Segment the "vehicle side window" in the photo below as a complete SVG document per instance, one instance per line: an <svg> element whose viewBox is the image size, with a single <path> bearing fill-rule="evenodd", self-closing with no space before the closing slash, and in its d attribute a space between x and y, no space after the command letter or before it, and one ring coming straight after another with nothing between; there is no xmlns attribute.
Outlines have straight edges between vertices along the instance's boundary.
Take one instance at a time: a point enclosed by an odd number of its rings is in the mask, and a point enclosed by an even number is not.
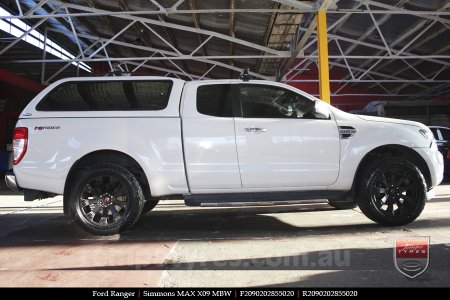
<svg viewBox="0 0 450 300"><path fill-rule="evenodd" d="M242 84L239 89L239 93L243 114L244 117L253 118L314 118L313 111L315 102L301 95L280 87L265 85L247 84Z"/></svg>
<svg viewBox="0 0 450 300"><path fill-rule="evenodd" d="M196 103L198 112L205 115L219 117L233 117L232 105L231 88L230 84L214 84L212 85L207 85L199 86L197 90L197 96Z"/></svg>
<svg viewBox="0 0 450 300"><path fill-rule="evenodd" d="M87 111L91 110L102 111L112 111L149 110L153 111L166 109L172 85L172 81L127 81L98 81L70 82L64 83L57 87L52 91L37 105L36 109L40 111Z"/></svg>

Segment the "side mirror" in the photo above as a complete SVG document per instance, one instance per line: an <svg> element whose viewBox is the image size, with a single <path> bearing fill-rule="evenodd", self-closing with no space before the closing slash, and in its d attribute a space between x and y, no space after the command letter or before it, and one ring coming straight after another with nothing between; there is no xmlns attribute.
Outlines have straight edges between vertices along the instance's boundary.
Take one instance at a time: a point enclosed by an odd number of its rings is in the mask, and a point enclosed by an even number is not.
<svg viewBox="0 0 450 300"><path fill-rule="evenodd" d="M327 106L319 100L317 100L315 101L314 110L314 114L316 118L321 119L330 119L330 112Z"/></svg>

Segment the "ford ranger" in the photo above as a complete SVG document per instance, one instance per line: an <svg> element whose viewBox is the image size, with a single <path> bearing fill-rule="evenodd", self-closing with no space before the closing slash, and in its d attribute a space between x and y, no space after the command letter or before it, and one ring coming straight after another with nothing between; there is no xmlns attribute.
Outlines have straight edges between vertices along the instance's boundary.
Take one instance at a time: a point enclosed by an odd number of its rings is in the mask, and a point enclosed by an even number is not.
<svg viewBox="0 0 450 300"><path fill-rule="evenodd" d="M160 199L184 198L186 205L198 206L211 204L289 201L293 200L328 199L330 205L338 209L359 208L370 219L384 226L396 226L410 223L420 215L434 188L443 179L443 160L431 131L424 125L416 122L348 114L298 89L281 83L252 80L225 80L185 81L163 77L108 77L104 78L69 78L53 83L33 99L21 114L13 134L14 166L5 179L10 188L23 192L25 202L63 194L64 212L70 213L79 225L88 232L100 235L116 234L133 226L142 214L154 208Z"/></svg>

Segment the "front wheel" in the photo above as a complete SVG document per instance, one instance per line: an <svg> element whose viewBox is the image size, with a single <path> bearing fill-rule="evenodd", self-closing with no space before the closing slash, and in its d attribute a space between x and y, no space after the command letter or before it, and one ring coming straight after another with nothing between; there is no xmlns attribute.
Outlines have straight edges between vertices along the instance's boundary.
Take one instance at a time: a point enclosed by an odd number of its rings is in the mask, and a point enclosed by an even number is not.
<svg viewBox="0 0 450 300"><path fill-rule="evenodd" d="M414 164L407 160L399 157L390 157L392 158L381 157L368 164L359 181L357 193L357 202L362 212L370 219L382 225L389 226L398 226L407 224L415 220L422 212L427 199L426 194L427 189L425 180L421 172Z"/></svg>
<svg viewBox="0 0 450 300"><path fill-rule="evenodd" d="M119 165L106 163L101 163L79 171L75 176L69 191L68 196L69 205L71 213L77 223L85 230L90 233L97 235L110 235L119 233L133 226L140 216L144 206L144 198L141 186L133 174L123 167Z"/></svg>

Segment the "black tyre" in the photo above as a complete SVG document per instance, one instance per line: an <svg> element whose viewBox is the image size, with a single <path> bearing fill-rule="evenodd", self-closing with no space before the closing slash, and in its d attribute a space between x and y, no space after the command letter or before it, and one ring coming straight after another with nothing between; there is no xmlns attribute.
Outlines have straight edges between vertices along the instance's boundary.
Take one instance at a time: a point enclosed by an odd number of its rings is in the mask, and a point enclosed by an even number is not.
<svg viewBox="0 0 450 300"><path fill-rule="evenodd" d="M133 226L139 218L142 212L144 205L144 196L140 185L134 175L122 166L108 163L101 163L80 171L76 174L68 193L68 200L71 213L76 222L85 230L90 233L97 235L112 235L123 231Z"/></svg>
<svg viewBox="0 0 450 300"><path fill-rule="evenodd" d="M333 207L339 210L346 210L355 208L357 205L356 201L352 202L342 202L332 201L328 201L328 204Z"/></svg>
<svg viewBox="0 0 450 300"><path fill-rule="evenodd" d="M155 199L148 199L150 200L146 200L144 206L143 211L142 213L144 214L149 212L155 208L159 202L159 200Z"/></svg>
<svg viewBox="0 0 450 300"><path fill-rule="evenodd" d="M361 176L357 187L357 202L362 212L370 219L382 225L389 226L398 226L407 224L413 221L420 215L424 208L426 201L426 183L424 178L420 171L414 164L407 160L399 157L381 157L368 164Z"/></svg>

